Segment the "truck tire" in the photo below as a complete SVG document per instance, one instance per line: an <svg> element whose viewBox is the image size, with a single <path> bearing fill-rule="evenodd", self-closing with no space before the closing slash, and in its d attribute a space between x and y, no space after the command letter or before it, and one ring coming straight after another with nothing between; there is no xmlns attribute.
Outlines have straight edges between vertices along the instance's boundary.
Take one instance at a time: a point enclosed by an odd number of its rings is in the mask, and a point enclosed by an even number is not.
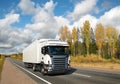
<svg viewBox="0 0 120 84"><path fill-rule="evenodd" d="M42 76L43 75L45 75L45 70L43 66L41 69Z"/></svg>
<svg viewBox="0 0 120 84"><path fill-rule="evenodd" d="M45 66L43 66L42 65L41 70L42 75L46 75L47 73L46 69L45 71Z"/></svg>

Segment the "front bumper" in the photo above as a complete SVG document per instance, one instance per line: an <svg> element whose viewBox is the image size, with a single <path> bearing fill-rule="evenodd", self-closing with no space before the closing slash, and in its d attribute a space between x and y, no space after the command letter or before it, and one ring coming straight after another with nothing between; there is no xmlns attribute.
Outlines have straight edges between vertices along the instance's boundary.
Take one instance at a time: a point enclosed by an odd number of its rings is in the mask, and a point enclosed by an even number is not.
<svg viewBox="0 0 120 84"><path fill-rule="evenodd" d="M47 69L48 74L57 74L68 73L66 72L70 71L70 66L68 64L67 68L63 69L57 69L52 66L48 66Z"/></svg>

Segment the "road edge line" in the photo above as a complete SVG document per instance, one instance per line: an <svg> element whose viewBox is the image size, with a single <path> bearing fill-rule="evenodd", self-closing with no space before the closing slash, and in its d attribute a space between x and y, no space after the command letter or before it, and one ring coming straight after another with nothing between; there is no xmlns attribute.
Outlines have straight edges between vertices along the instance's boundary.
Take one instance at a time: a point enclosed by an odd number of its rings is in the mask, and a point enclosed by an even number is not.
<svg viewBox="0 0 120 84"><path fill-rule="evenodd" d="M34 76L48 84L52 84L52 83L36 75L26 69L15 63L14 64L23 70Z"/></svg>

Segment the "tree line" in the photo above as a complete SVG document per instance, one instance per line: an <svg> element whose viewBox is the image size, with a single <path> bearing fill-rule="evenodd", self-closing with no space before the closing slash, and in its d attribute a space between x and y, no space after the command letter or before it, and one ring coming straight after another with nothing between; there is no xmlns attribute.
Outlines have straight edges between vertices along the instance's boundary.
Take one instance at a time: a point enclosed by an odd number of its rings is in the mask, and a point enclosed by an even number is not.
<svg viewBox="0 0 120 84"><path fill-rule="evenodd" d="M60 35L59 39L65 41L67 41L70 47L70 53L73 57L74 56L80 55L87 56L90 54L98 54L99 57L100 55L100 57L108 59L109 58L119 58L120 60L120 36L116 28L115 28L111 26L104 27L101 23L97 24L94 31L92 27L91 27L90 23L87 19L83 24L83 26L81 27L77 27L79 28L73 27L71 32L67 26L62 26L59 31L59 35Z"/></svg>

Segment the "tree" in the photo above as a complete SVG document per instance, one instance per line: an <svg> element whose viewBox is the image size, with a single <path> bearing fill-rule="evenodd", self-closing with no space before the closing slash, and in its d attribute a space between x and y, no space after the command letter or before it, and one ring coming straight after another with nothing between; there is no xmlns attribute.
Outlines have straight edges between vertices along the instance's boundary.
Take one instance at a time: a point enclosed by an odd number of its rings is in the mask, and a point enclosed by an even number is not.
<svg viewBox="0 0 120 84"><path fill-rule="evenodd" d="M91 37L90 38L91 42L95 42L95 35L93 29L94 28L89 29L91 30Z"/></svg>
<svg viewBox="0 0 120 84"><path fill-rule="evenodd" d="M67 26L62 26L60 29L60 40L67 41L68 35L69 30Z"/></svg>
<svg viewBox="0 0 120 84"><path fill-rule="evenodd" d="M67 41L69 45L71 52L72 53L73 52L72 47L72 37L71 32L70 32L68 27L66 26L62 26L60 29L59 35L60 33L60 38L59 39L63 41Z"/></svg>
<svg viewBox="0 0 120 84"><path fill-rule="evenodd" d="M77 31L75 27L73 27L72 32L73 43L74 49L74 56L76 56L76 54L77 48L76 50L78 39Z"/></svg>
<svg viewBox="0 0 120 84"><path fill-rule="evenodd" d="M89 50L90 42L91 34L91 30L89 21L85 21L83 24L83 27L81 28L82 38L85 43L85 44L87 51L87 56L89 54Z"/></svg>
<svg viewBox="0 0 120 84"><path fill-rule="evenodd" d="M101 56L102 47L103 43L105 40L105 34L104 30L105 32L103 25L101 24L97 24L95 31L96 44L98 48L98 55Z"/></svg>
<svg viewBox="0 0 120 84"><path fill-rule="evenodd" d="M79 28L77 28L77 35L78 39L77 44L77 54L81 55L82 50L80 49L84 48L80 46L82 45L80 41L81 39L81 33Z"/></svg>
<svg viewBox="0 0 120 84"><path fill-rule="evenodd" d="M98 50L95 40L95 35L93 29L91 27L91 33L90 42L89 53L92 54L96 54L97 50Z"/></svg>
<svg viewBox="0 0 120 84"><path fill-rule="evenodd" d="M76 28L74 27L73 26L72 32L73 42L77 42L78 41L78 37Z"/></svg>
<svg viewBox="0 0 120 84"><path fill-rule="evenodd" d="M112 27L107 27L106 30L106 37L108 44L108 53L111 57L111 58L115 57L116 51L116 45L118 37L118 33L116 29Z"/></svg>
<svg viewBox="0 0 120 84"><path fill-rule="evenodd" d="M72 43L72 35L70 31L68 31L67 34L67 42L68 42L71 54L73 54Z"/></svg>
<svg viewBox="0 0 120 84"><path fill-rule="evenodd" d="M116 53L117 58L119 58L120 60L120 36L119 34L117 41L117 55Z"/></svg>

